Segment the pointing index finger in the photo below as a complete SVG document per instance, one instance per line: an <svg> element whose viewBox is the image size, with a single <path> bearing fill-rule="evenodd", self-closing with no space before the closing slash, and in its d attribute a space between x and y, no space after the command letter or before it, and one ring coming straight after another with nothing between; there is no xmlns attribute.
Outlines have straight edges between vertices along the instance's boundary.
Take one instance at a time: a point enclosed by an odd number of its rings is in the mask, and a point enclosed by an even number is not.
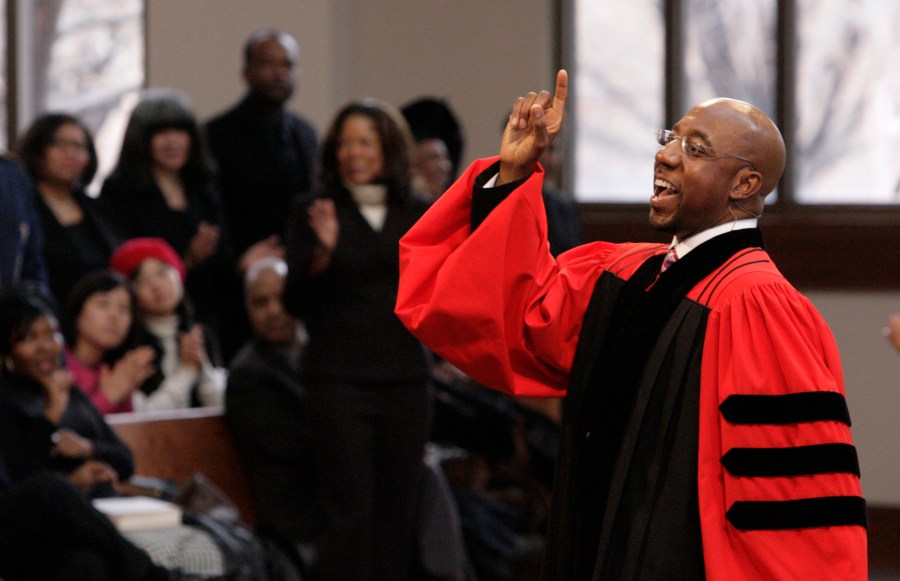
<svg viewBox="0 0 900 581"><path fill-rule="evenodd" d="M557 74L556 82L556 86L554 98L554 105L558 104L562 107L565 103L568 95L568 75L566 69L560 69Z"/></svg>

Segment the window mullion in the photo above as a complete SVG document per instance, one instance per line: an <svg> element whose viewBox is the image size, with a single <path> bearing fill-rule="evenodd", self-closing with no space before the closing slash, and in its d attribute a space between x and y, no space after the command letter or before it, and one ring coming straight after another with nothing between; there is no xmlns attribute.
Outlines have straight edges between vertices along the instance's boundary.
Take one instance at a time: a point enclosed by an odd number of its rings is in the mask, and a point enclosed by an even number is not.
<svg viewBox="0 0 900 581"><path fill-rule="evenodd" d="M796 0L777 0L777 34L776 92L777 122L785 142L787 159L786 166L779 184L776 205L780 210L787 211L796 205L795 175L796 111L796 89L795 85L797 61L796 40Z"/></svg>

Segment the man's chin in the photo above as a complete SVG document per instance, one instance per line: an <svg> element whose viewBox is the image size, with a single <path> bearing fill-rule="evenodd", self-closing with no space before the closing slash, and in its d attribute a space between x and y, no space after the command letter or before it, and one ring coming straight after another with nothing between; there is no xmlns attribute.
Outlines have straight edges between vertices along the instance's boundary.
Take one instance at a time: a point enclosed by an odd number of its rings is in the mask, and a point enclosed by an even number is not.
<svg viewBox="0 0 900 581"><path fill-rule="evenodd" d="M270 101L274 103L284 104L289 100L293 93L293 90L284 89L278 88L269 90L266 94L266 98Z"/></svg>
<svg viewBox="0 0 900 581"><path fill-rule="evenodd" d="M674 231L675 221L673 216L662 216L652 209L649 211L649 218L648 220L651 227L658 231L666 233L670 233Z"/></svg>

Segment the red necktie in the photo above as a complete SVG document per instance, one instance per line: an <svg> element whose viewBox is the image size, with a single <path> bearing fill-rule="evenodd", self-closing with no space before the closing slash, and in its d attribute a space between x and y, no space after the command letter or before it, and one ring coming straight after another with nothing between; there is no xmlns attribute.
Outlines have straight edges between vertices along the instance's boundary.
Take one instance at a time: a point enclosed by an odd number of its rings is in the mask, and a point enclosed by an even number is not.
<svg viewBox="0 0 900 581"><path fill-rule="evenodd" d="M679 258L675 250L675 246L672 246L668 251L662 264L660 272L664 272L676 262Z"/></svg>

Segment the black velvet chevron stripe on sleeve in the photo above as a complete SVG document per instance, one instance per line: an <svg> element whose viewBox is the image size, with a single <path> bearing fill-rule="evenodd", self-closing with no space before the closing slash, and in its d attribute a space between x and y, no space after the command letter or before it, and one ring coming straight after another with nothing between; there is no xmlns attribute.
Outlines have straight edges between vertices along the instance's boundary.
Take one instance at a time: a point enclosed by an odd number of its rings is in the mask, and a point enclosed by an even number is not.
<svg viewBox="0 0 900 581"><path fill-rule="evenodd" d="M732 448L721 459L722 464L731 475L742 477L768 477L809 475L833 473L850 473L859 476L860 472L857 454L854 446L848 444L833 443L827 444L780 448Z"/></svg>
<svg viewBox="0 0 900 581"><path fill-rule="evenodd" d="M728 422L735 424L787 424L820 421L838 421L850 425L849 413L844 396L837 392L816 391L781 395L732 395L725 399L720 406L721 413Z"/></svg>
<svg viewBox="0 0 900 581"><path fill-rule="evenodd" d="M735 501L727 512L726 517L733 526L740 530L778 530L833 526L843 526L852 525L867 526L867 515L865 499L855 496L834 496L828 497L783 501Z"/></svg>

